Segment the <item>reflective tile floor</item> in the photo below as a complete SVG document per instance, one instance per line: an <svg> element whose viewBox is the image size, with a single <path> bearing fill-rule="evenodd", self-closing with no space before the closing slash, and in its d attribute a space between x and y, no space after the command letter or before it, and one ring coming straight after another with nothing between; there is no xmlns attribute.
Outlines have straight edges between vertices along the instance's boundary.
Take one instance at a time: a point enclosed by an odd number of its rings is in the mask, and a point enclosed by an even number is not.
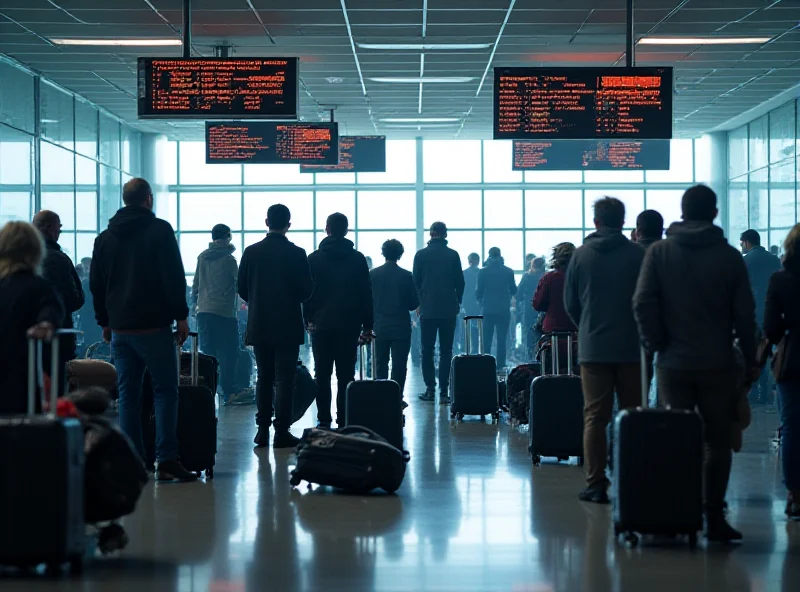
<svg viewBox="0 0 800 592"><path fill-rule="evenodd" d="M252 451L253 408L225 408L220 411L220 439L215 480L205 483L148 486L135 514L125 521L132 543L120 556L93 560L80 580L0 579L1 591L75 590L112 592L369 591L539 592L554 591L619 591L674 592L742 590L800 592L800 524L787 524L782 512L784 495L769 441L777 416L759 412L749 432L745 451L737 456L729 497L731 521L745 532L745 543L735 549L689 549L682 545L646 544L632 551L616 545L610 533L610 508L580 504L575 497L582 485L581 468L550 463L533 469L526 450L526 435L508 426L470 421L452 426L445 408L417 402L413 394L405 433L412 454L405 483L397 496L352 496L290 488L287 476L294 460L291 451ZM419 392L419 376L414 372L408 392ZM312 423L310 412L296 431Z"/></svg>

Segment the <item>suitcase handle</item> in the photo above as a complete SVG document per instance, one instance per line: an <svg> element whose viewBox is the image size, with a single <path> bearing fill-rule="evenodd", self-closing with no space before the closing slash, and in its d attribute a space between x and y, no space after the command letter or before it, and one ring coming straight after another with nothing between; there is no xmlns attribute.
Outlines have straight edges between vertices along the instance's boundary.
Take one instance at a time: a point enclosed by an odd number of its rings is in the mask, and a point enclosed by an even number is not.
<svg viewBox="0 0 800 592"><path fill-rule="evenodd" d="M43 346L44 340L28 337L28 389L27 416L35 416L35 403L37 387L43 388L44 383L43 376ZM84 332L73 329L61 329L56 331L52 340L50 340L51 351L50 388L49 396L50 402L47 416L54 419L57 415L57 403L60 379L60 337L64 335L78 335Z"/></svg>
<svg viewBox="0 0 800 592"><path fill-rule="evenodd" d="M366 380L365 373L365 362L367 358L367 351L368 343L361 343L359 346L360 351L359 362L359 372L360 380L362 381ZM376 380L376 349L375 338L373 337L369 344L371 354L370 375L372 380Z"/></svg>
<svg viewBox="0 0 800 592"><path fill-rule="evenodd" d="M191 350L190 359L190 378L191 386L198 387L199 379L199 355L198 346L199 337L197 332L189 332L188 337L191 342L190 346ZM182 345L178 344L176 339L177 368L178 378L178 382L180 385L181 369L181 363Z"/></svg>
<svg viewBox="0 0 800 592"><path fill-rule="evenodd" d="M573 372L572 350L573 348L573 332L553 332L549 334L551 345L551 369L553 375L560 375L560 370L559 349L558 347L559 337L567 336L567 374L572 376ZM543 373L545 370L545 350L543 347L540 353L541 357L540 361Z"/></svg>
<svg viewBox="0 0 800 592"><path fill-rule="evenodd" d="M478 346L478 354L484 354L484 348L483 325L484 316L480 315L466 315L464 319L465 341L466 353L471 355L471 340L470 321L476 321L478 326L478 337L479 341Z"/></svg>

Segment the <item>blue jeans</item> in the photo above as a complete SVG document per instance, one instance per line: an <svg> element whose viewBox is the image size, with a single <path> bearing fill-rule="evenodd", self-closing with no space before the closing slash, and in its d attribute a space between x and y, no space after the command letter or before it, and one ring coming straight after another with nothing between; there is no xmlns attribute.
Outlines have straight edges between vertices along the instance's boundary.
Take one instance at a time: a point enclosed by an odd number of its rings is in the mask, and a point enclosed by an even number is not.
<svg viewBox="0 0 800 592"><path fill-rule="evenodd" d="M176 345L170 328L155 333L145 334L127 334L113 333L111 347L118 376L120 428L131 440L142 459L146 459L142 433L142 387L146 368L152 377L156 423L156 462L177 460L179 456L177 434L178 398L178 370Z"/></svg>
<svg viewBox="0 0 800 592"><path fill-rule="evenodd" d="M778 383L778 391L781 426L780 452L784 482L787 489L793 492L800 492L800 379Z"/></svg>

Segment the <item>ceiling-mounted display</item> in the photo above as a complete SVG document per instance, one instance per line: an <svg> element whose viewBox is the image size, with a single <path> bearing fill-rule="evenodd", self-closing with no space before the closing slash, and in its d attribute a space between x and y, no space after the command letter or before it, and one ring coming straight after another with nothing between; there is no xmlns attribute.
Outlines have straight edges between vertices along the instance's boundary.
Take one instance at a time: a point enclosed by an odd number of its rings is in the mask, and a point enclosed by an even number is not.
<svg viewBox="0 0 800 592"><path fill-rule="evenodd" d="M536 170L670 170L670 140L623 141L609 140L556 140L554 141L513 141L513 170L519 171Z"/></svg>
<svg viewBox="0 0 800 592"><path fill-rule="evenodd" d="M357 172L361 173L372 172L386 172L386 136L340 136L339 141L339 165L301 165L301 172L307 173L318 172Z"/></svg>
<svg viewBox="0 0 800 592"><path fill-rule="evenodd" d="M209 118L264 119L296 120L298 116L298 99L299 91L298 58L138 58L138 117L144 119L205 119Z"/></svg>
<svg viewBox="0 0 800 592"><path fill-rule="evenodd" d="M206 122L206 164L234 163L257 164L302 164L335 165L339 162L339 140L337 123L285 123L261 121L251 122Z"/></svg>
<svg viewBox="0 0 800 592"><path fill-rule="evenodd" d="M494 139L536 140L541 139L586 139L599 138L624 139L672 139L673 71L671 67L630 67L577 68L559 67L550 68L518 67L513 68L495 68L494 91Z"/></svg>

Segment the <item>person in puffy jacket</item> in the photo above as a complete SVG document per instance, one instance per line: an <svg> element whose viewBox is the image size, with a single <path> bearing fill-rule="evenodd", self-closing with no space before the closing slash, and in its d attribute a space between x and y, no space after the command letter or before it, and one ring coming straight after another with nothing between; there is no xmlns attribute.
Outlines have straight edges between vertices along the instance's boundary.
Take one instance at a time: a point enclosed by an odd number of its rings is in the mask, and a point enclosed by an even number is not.
<svg viewBox="0 0 800 592"><path fill-rule="evenodd" d="M475 296L481 306L481 313L484 317L485 339L485 347L487 354L492 348L492 342L496 332L497 338L496 353L497 369L505 368L510 322L510 316L511 298L518 292L513 270L505 266L500 248L492 247L489 251L489 257L480 271L475 292Z"/></svg>

